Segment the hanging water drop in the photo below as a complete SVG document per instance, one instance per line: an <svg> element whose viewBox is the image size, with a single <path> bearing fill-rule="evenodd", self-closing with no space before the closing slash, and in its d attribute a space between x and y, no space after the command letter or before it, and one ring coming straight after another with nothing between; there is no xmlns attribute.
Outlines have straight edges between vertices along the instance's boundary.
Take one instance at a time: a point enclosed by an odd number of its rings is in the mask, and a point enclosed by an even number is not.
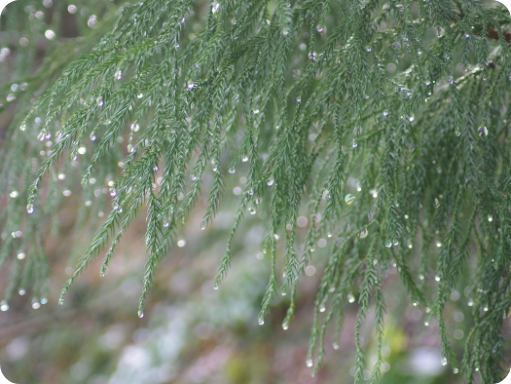
<svg viewBox="0 0 511 384"><path fill-rule="evenodd" d="M352 194L347 194L344 199L346 204L350 205L351 204L355 201L355 196L351 195Z"/></svg>
<svg viewBox="0 0 511 384"><path fill-rule="evenodd" d="M444 356L441 360L441 362L442 366L446 366L447 364L447 360Z"/></svg>
<svg viewBox="0 0 511 384"><path fill-rule="evenodd" d="M0 303L0 310L4 312L8 310L9 308L9 306L6 300L2 300Z"/></svg>
<svg viewBox="0 0 511 384"><path fill-rule="evenodd" d="M244 155L241 160L243 161L241 162L247 162L248 160L248 156Z"/></svg>
<svg viewBox="0 0 511 384"><path fill-rule="evenodd" d="M144 316L144 312L140 310L138 312L138 316L139 318L143 318Z"/></svg>
<svg viewBox="0 0 511 384"><path fill-rule="evenodd" d="M234 174L236 171L236 169L231 167L231 168L228 169L229 174Z"/></svg>
<svg viewBox="0 0 511 384"><path fill-rule="evenodd" d="M266 181L266 182L268 186L272 186L274 183L274 179L272 178L268 178Z"/></svg>
<svg viewBox="0 0 511 384"><path fill-rule="evenodd" d="M325 34L327 30L327 27L324 25L318 25L316 28L317 32L320 34Z"/></svg>
<svg viewBox="0 0 511 384"><path fill-rule="evenodd" d="M115 74L115 78L118 82L119 81L122 79L122 74L123 76L122 70L117 70Z"/></svg>
<svg viewBox="0 0 511 384"><path fill-rule="evenodd" d="M139 129L140 128L138 124L137 123L133 123L135 124L132 124L131 129L133 132L137 132Z"/></svg>
<svg viewBox="0 0 511 384"><path fill-rule="evenodd" d="M390 240L386 240L385 245L385 247L389 248L392 247L392 242Z"/></svg>
<svg viewBox="0 0 511 384"><path fill-rule="evenodd" d="M312 367L313 365L313 360L311 359L307 359L306 363L307 367Z"/></svg>
<svg viewBox="0 0 511 384"><path fill-rule="evenodd" d="M349 303L354 303L355 301L355 299L353 295L351 293L350 295L349 293L348 298Z"/></svg>
<svg viewBox="0 0 511 384"><path fill-rule="evenodd" d="M359 233L359 237L362 238L363 238L367 237L368 233L368 231L369 230L365 229L363 230Z"/></svg>
<svg viewBox="0 0 511 384"><path fill-rule="evenodd" d="M288 330L289 325L286 320L282 325L283 330Z"/></svg>
<svg viewBox="0 0 511 384"><path fill-rule="evenodd" d="M29 214L33 214L34 212L34 208L33 204L28 204L27 207L27 213Z"/></svg>
<svg viewBox="0 0 511 384"><path fill-rule="evenodd" d="M478 130L480 136L487 136L488 134L488 130L486 126L481 126Z"/></svg>

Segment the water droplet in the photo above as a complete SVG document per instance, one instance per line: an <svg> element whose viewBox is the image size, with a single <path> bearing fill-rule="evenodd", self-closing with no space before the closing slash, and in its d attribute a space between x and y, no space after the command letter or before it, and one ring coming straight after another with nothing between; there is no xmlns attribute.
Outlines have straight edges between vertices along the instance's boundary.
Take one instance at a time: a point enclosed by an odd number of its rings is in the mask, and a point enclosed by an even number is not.
<svg viewBox="0 0 511 384"><path fill-rule="evenodd" d="M339 349L339 344L336 342L333 343L333 347L335 350Z"/></svg>
<svg viewBox="0 0 511 384"><path fill-rule="evenodd" d="M415 307L418 306L418 302L416 301L415 301L411 304Z"/></svg>
<svg viewBox="0 0 511 384"><path fill-rule="evenodd" d="M268 178L266 181L266 182L268 186L272 186L274 183L274 179L272 178Z"/></svg>
<svg viewBox="0 0 511 384"><path fill-rule="evenodd" d="M19 196L19 193L17 191L13 191L10 193L10 197L13 198L15 198Z"/></svg>
<svg viewBox="0 0 511 384"><path fill-rule="evenodd" d="M351 195L352 194L347 194L344 199L346 204L350 205L351 204L355 201L355 196Z"/></svg>
<svg viewBox="0 0 511 384"><path fill-rule="evenodd" d="M21 260L25 259L26 256L24 252L19 252L17 255L17 259Z"/></svg>
<svg viewBox="0 0 511 384"><path fill-rule="evenodd" d="M244 155L242 158L242 162L247 162L248 160L248 156Z"/></svg>
<svg viewBox="0 0 511 384"><path fill-rule="evenodd" d="M138 312L138 316L139 318L143 318L144 316L144 312L140 310Z"/></svg>
<svg viewBox="0 0 511 384"><path fill-rule="evenodd" d="M424 280L424 275L422 274L420 274L419 277L420 280Z"/></svg>
<svg viewBox="0 0 511 384"><path fill-rule="evenodd" d="M0 303L0 310L4 312L8 310L9 308L9 306L6 300L2 300Z"/></svg>
<svg viewBox="0 0 511 384"><path fill-rule="evenodd" d="M429 322L427 321L425 321L424 324L425 326L429 326Z"/></svg>
<svg viewBox="0 0 511 384"><path fill-rule="evenodd" d="M260 111L258 109L254 109L256 110L253 110L254 115L255 114L259 114Z"/></svg>
<svg viewBox="0 0 511 384"><path fill-rule="evenodd" d="M143 97L143 94L141 93L137 95L137 98L140 99Z"/></svg>
<svg viewBox="0 0 511 384"><path fill-rule="evenodd" d="M326 309L324 304L322 304L319 309L319 310L321 313L325 312Z"/></svg>
<svg viewBox="0 0 511 384"><path fill-rule="evenodd" d="M478 130L480 136L487 136L488 134L488 130L486 126L481 126Z"/></svg>
<svg viewBox="0 0 511 384"><path fill-rule="evenodd" d="M459 369L457 368L453 368L453 372L454 374L458 374L459 373Z"/></svg>
<svg viewBox="0 0 511 384"><path fill-rule="evenodd" d="M258 320L258 324L261 326L264 325L264 319L263 318L259 318Z"/></svg>
<svg viewBox="0 0 511 384"><path fill-rule="evenodd" d="M40 303L44 305L45 304L49 301L48 300L47 298L42 298L40 301Z"/></svg>
<svg viewBox="0 0 511 384"><path fill-rule="evenodd" d="M20 289L18 292L19 295L21 296L25 295L26 291L24 289Z"/></svg>
<svg viewBox="0 0 511 384"><path fill-rule="evenodd" d="M369 230L365 229L363 230L359 233L359 237L362 238L363 238L367 237L368 233L368 231Z"/></svg>
<svg viewBox="0 0 511 384"><path fill-rule="evenodd" d="M437 199L435 199L434 203L434 207L437 208L440 206L439 200Z"/></svg>
<svg viewBox="0 0 511 384"><path fill-rule="evenodd" d="M132 124L131 129L133 132L137 132L139 129L140 128L138 124L137 123L133 123L135 124Z"/></svg>
<svg viewBox="0 0 511 384"><path fill-rule="evenodd" d="M386 240L385 245L385 247L389 248L392 247L392 242L390 240Z"/></svg>
<svg viewBox="0 0 511 384"><path fill-rule="evenodd" d="M316 28L318 33L321 34L325 34L327 30L327 27L324 25L318 25Z"/></svg>
<svg viewBox="0 0 511 384"><path fill-rule="evenodd" d="M489 309L488 307L484 307L483 309L486 313Z"/></svg>
<svg viewBox="0 0 511 384"><path fill-rule="evenodd" d="M236 169L234 168L229 168L228 170L229 174L234 174L236 171Z"/></svg>
<svg viewBox="0 0 511 384"><path fill-rule="evenodd" d="M348 298L349 303L351 303L355 302L355 299L353 295L351 293L350 295L349 293Z"/></svg>
<svg viewBox="0 0 511 384"><path fill-rule="evenodd" d="M435 281L439 282L441 279L442 278L438 275L435 276Z"/></svg>
<svg viewBox="0 0 511 384"><path fill-rule="evenodd" d="M214 3L212 7L212 11L214 14L217 13L220 7L220 4L218 3Z"/></svg>
<svg viewBox="0 0 511 384"><path fill-rule="evenodd" d="M113 197L117 196L117 191L115 188L110 191L110 196Z"/></svg>
<svg viewBox="0 0 511 384"><path fill-rule="evenodd" d="M120 81L122 78L123 73L122 70L117 70L115 74L115 79L118 81Z"/></svg>
<svg viewBox="0 0 511 384"><path fill-rule="evenodd" d="M27 207L27 213L29 214L33 214L34 212L34 208L33 204L28 204Z"/></svg>
<svg viewBox="0 0 511 384"><path fill-rule="evenodd" d="M357 148L358 145L355 139L353 139L352 144L352 148Z"/></svg>
<svg viewBox="0 0 511 384"><path fill-rule="evenodd" d="M32 308L35 309L39 309L41 305L38 301L34 301L32 304Z"/></svg>
<svg viewBox="0 0 511 384"><path fill-rule="evenodd" d="M249 211L251 215L255 215L256 213L256 209L254 207L250 207L249 210Z"/></svg>
<svg viewBox="0 0 511 384"><path fill-rule="evenodd" d="M436 244L436 245L439 249L442 245L441 242L437 241Z"/></svg>
<svg viewBox="0 0 511 384"><path fill-rule="evenodd" d="M306 363L307 367L312 367L313 365L313 360L311 359L307 359Z"/></svg>
<svg viewBox="0 0 511 384"><path fill-rule="evenodd" d="M444 356L441 360L441 362L442 366L446 366L447 364L447 360Z"/></svg>
<svg viewBox="0 0 511 384"><path fill-rule="evenodd" d="M467 304L469 305L467 306L471 306L470 307L474 305L472 304L474 304L472 300L469 300Z"/></svg>
<svg viewBox="0 0 511 384"><path fill-rule="evenodd" d="M488 215L488 221L491 222L493 221L493 216L492 215Z"/></svg>
<svg viewBox="0 0 511 384"><path fill-rule="evenodd" d="M182 239L177 242L177 246L181 248L185 246L186 245L186 241L183 239Z"/></svg>
<svg viewBox="0 0 511 384"><path fill-rule="evenodd" d="M285 321L282 325L283 330L288 330L289 324Z"/></svg>
<svg viewBox="0 0 511 384"><path fill-rule="evenodd" d="M190 82L187 84L187 88L188 90L192 90L195 86L196 85L192 82Z"/></svg>

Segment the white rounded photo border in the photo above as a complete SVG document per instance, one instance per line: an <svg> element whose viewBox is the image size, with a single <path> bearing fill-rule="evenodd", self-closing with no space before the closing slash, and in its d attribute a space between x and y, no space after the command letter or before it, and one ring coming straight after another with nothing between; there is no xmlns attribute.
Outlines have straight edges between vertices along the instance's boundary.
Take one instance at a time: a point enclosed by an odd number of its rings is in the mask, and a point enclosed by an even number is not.
<svg viewBox="0 0 511 384"><path fill-rule="evenodd" d="M0 17L6 5L16 0L0 0ZM511 0L494 0L501 3L507 8L511 15ZM3 374L0 366L0 384L13 384L13 383L6 379ZM499 383L494 383L497 384L511 384L511 372L503 381Z"/></svg>

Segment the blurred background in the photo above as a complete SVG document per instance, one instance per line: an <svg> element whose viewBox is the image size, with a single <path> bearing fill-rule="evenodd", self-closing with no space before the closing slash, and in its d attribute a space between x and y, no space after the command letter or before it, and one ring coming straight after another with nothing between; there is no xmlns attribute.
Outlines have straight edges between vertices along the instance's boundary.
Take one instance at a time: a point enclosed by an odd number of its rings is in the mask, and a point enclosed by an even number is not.
<svg viewBox="0 0 511 384"><path fill-rule="evenodd" d="M314 378L305 362L312 321L314 296L327 259L328 239L319 239L315 258L307 270L298 294L296 316L286 332L281 326L290 300L285 297L275 298L269 315L263 325L258 325L257 318L270 270L269 260L261 251L264 211L246 219L235 237L232 268L219 290L213 290L213 280L222 257L245 181L242 167L235 175L226 175L226 191L222 208L213 225L201 232L199 225L205 209L204 195L199 201L188 222L178 235L179 245L161 263L147 301L144 319L139 319L137 312L145 261L145 228L144 211L126 234L105 277L98 275L103 253L72 286L63 306L57 304L61 288L72 272L77 259L90 240L92 229L77 226L78 206L84 206L79 192L66 194L56 214L59 224L53 234L47 229L45 249L48 257L51 278L47 304L34 306L29 292L19 291L10 301L8 310L0 312L0 364L5 377L16 383L158 384L163 383L188 384L317 384L353 382L354 332L358 306L356 302L346 306L344 327L339 340L334 340L334 329L328 331L324 366ZM110 28L121 1L38 1L20 0L7 6L0 20L0 88L11 88L14 98L24 89L13 88L13 79L28 77L42 65L61 65L52 62L51 54L65 54L70 61L88 46L81 36L100 36ZM442 366L436 320L426 321L425 311L412 305L395 268L390 270L383 283L387 309L382 384L462 383L461 372L449 365ZM468 281L463 281L454 291L445 311L449 331L457 354L461 358L465 339L472 322L470 315ZM362 343L367 359L367 377L375 361L374 316L370 311L362 327ZM0 117L0 151L5 145L6 130L10 129L16 108L4 105ZM311 223L306 211L298 221L303 236ZM4 291L9 269L0 271L0 289ZM510 341L510 323L506 320L503 332L504 339ZM196 14L208 9L208 3L197 5ZM101 223L102 211L92 213ZM55 224L49 220L41 224L49 228ZM393 63L389 63L388 71L397 70ZM7 196L0 197L0 211ZM107 194L107 189L98 189L98 194ZM511 362L508 347L507 368Z"/></svg>

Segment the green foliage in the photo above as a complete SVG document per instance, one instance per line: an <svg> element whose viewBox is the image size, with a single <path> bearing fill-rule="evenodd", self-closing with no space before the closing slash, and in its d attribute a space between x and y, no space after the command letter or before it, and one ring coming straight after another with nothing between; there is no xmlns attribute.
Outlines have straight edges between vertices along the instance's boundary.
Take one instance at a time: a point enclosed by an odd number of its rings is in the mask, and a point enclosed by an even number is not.
<svg viewBox="0 0 511 384"><path fill-rule="evenodd" d="M268 228L261 247L271 258L271 272L259 319L261 325L278 290L292 300L282 327L286 330L293 318L298 287L306 266L328 245L328 261L318 291L307 365L322 365L326 328L334 322L339 336L343 318L343 306L357 299L360 308L356 324L355 382L363 382L365 362L359 328L372 309L376 324L378 358L370 382L379 381L385 309L383 294L385 274L396 266L413 303L438 319L443 359L458 367L442 311L464 272L471 276L471 307L474 324L468 339L462 366L468 383L478 374L486 384L502 379L503 341L500 329L510 307L511 207L510 125L511 55L508 11L491 2L434 0L385 4L375 1L259 1L200 3L190 0L150 0L122 7L110 32L88 38L97 43L67 66L68 56L51 58L62 65L44 66L27 81L29 91L17 100L17 114L1 154L0 194L10 195L0 216L1 233L0 266L12 269L11 282L4 294L7 302L17 288L31 289L35 298L45 298L48 273L42 241L48 215L55 222L63 188L77 193L76 182L81 177L81 226L99 228L63 291L61 301L73 282L102 250L107 249L101 271L104 276L117 245L141 207L145 207L147 259L139 317L159 262L168 254L204 186L210 191L201 227L210 225L226 197L225 184L234 172L245 174L246 183L215 283L217 289L231 266L233 236L246 214L263 213ZM303 214L310 219L305 233L296 221ZM21 249L28 255L23 265L15 254ZM96 221L107 211L102 225ZM111 200L101 191L108 187Z"/></svg>

